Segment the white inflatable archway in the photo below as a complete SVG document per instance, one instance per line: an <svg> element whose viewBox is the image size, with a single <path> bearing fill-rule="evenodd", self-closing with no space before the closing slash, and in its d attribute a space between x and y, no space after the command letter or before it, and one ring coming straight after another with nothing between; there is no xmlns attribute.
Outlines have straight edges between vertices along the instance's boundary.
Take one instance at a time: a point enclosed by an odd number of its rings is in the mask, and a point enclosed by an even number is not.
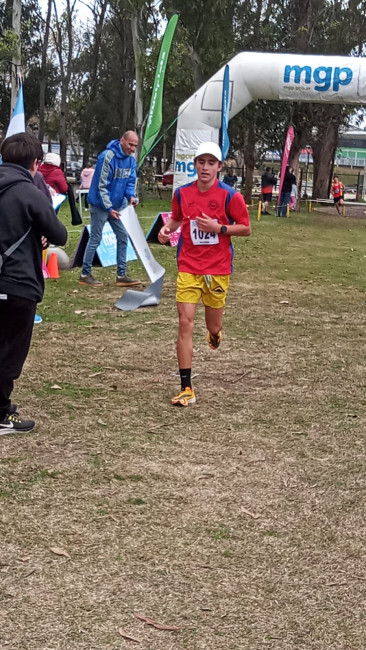
<svg viewBox="0 0 366 650"><path fill-rule="evenodd" d="M230 71L230 118L233 117L252 101L260 99L287 101L297 101L351 104L366 104L366 59L352 57L298 55L290 54L243 52L234 57L229 63ZM174 188L193 180L196 175L193 162L194 153L199 143L208 140L219 143L219 134L221 123L222 86L225 66L212 77L179 108L176 135L174 172Z"/></svg>

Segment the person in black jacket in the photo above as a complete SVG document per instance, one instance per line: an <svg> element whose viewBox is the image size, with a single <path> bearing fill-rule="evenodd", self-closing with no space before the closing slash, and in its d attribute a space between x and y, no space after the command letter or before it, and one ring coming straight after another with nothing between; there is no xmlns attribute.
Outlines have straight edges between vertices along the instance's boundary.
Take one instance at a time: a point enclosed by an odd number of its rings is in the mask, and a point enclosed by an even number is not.
<svg viewBox="0 0 366 650"><path fill-rule="evenodd" d="M44 282L42 270L42 247L50 243L63 246L67 240L67 231L63 224L58 220L49 200L34 184L33 180L39 163L43 157L43 151L40 143L35 136L25 133L18 133L4 140L1 147L1 152L3 163L0 167L0 264L2 263L0 271L0 435L31 431L35 425L34 421L21 419L17 412L17 408L10 400L14 382L20 375L29 350L32 334L37 303L42 300L44 291Z"/></svg>
<svg viewBox="0 0 366 650"><path fill-rule="evenodd" d="M287 217L287 206L289 205L291 196L292 185L296 184L296 178L294 174L290 170L289 165L287 165L286 168L282 186L280 198L280 202L277 209L277 217Z"/></svg>

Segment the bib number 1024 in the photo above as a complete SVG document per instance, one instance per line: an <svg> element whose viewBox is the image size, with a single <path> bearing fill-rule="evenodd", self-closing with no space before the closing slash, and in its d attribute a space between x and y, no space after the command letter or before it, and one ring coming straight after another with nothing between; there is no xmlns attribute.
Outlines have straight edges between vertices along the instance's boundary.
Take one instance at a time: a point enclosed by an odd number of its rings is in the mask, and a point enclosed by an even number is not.
<svg viewBox="0 0 366 650"><path fill-rule="evenodd" d="M214 245L219 243L219 238L217 233L209 232L205 232L200 230L195 220L190 220L190 231L192 243L195 245Z"/></svg>

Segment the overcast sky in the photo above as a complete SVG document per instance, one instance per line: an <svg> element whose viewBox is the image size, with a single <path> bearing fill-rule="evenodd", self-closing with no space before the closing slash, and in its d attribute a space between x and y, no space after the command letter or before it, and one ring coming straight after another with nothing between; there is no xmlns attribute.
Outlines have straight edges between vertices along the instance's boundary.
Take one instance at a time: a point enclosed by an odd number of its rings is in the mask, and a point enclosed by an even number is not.
<svg viewBox="0 0 366 650"><path fill-rule="evenodd" d="M87 6L93 4L93 0L76 0L76 5L77 13L78 17L81 22L85 22L91 18L91 13ZM45 16L47 11L48 0L39 0L39 4L41 8L43 16ZM56 0L57 12L61 13L65 5L64 0Z"/></svg>

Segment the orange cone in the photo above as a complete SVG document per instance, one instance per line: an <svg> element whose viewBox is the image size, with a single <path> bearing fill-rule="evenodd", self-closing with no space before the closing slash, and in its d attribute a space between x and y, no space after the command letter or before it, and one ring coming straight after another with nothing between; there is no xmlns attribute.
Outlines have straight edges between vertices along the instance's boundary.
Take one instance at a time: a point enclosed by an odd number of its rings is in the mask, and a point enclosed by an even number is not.
<svg viewBox="0 0 366 650"><path fill-rule="evenodd" d="M48 273L49 273L49 277L55 279L60 277L59 274L58 262L57 258L57 255L55 252L51 253L47 267Z"/></svg>

